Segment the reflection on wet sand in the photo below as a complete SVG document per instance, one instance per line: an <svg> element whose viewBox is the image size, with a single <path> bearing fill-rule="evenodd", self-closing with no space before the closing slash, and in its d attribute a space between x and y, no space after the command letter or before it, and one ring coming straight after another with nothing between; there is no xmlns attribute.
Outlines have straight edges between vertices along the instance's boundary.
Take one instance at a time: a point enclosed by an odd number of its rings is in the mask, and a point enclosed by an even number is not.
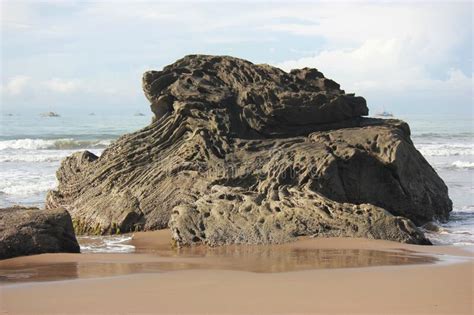
<svg viewBox="0 0 474 315"><path fill-rule="evenodd" d="M160 249L137 249L138 253L132 254L104 254L100 255L90 254L75 255L73 261L58 261L54 263L42 263L34 260L20 263L10 262L0 263L0 282L4 283L59 280L104 277L142 273L154 273L181 270L200 269L210 269L233 270L263 273L287 272L314 269L343 268L434 263L437 258L404 250L332 249L297 248L290 246L234 246L211 248L201 246L178 249L172 249L168 246ZM87 255L93 259L82 259Z"/></svg>
<svg viewBox="0 0 474 315"><path fill-rule="evenodd" d="M232 245L212 248L203 246L189 247L168 251L162 250L156 251L160 256L193 258L197 257L201 258L206 267L227 269L262 273L298 271L312 269L347 268L394 265L433 263L438 259L434 257L401 250L394 251L359 249L320 249L279 246L245 246Z"/></svg>

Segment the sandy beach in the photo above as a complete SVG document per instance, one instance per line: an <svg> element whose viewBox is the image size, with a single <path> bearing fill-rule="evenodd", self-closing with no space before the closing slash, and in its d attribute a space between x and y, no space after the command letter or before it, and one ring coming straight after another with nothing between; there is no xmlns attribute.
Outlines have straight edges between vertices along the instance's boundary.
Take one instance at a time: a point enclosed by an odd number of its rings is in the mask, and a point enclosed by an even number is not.
<svg viewBox="0 0 474 315"><path fill-rule="evenodd" d="M202 314L228 314L365 313L382 314L393 313L416 314L473 314L473 301L474 266L471 252L452 246L414 246L385 241L358 239L302 239L296 242L270 246L228 246L215 248L197 247L177 250L170 246L168 230L155 232L135 233L132 244L137 248L134 254L47 254L9 259L0 262L1 290L1 311L8 314L29 313L84 313L117 314L121 313Z"/></svg>
<svg viewBox="0 0 474 315"><path fill-rule="evenodd" d="M0 314L442 314L474 314L474 215L473 16L474 1L305 1L1 0L0 187Z"/></svg>

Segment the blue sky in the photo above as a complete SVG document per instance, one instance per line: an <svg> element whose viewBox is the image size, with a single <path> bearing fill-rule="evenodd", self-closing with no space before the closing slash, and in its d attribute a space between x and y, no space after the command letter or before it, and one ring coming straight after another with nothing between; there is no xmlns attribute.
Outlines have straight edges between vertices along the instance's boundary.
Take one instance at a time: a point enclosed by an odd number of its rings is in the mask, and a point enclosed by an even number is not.
<svg viewBox="0 0 474 315"><path fill-rule="evenodd" d="M159 69L187 54L198 53L231 55L247 59L255 63L267 63L288 70L301 67L315 67L342 85L343 89L365 97L372 112L385 108L397 114L444 114L449 113L472 115L472 76L473 2L346 2L242 1L236 2L186 1L161 2L130 1L35 1L1 0L1 100L3 112L40 112L51 109L60 112L147 112L148 104L141 91L141 74L148 69Z"/></svg>

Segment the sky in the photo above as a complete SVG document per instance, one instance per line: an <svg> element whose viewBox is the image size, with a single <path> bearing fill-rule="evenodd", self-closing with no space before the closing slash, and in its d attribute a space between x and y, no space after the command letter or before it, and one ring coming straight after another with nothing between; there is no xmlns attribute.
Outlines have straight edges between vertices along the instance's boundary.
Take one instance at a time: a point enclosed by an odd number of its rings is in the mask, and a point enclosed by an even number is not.
<svg viewBox="0 0 474 315"><path fill-rule="evenodd" d="M91 112L118 113L148 112L148 104L141 90L141 75L145 70L159 69L188 54L232 55L258 63L267 63L288 71L294 68L313 67L340 84L346 92L364 96L372 113L385 109L399 115L410 114L452 114L473 115L472 45L473 41L473 1L447 1L425 2L403 1L342 2L250 1L177 1L167 2L151 1L39 1L1 0L1 110L5 113L36 113L48 110L79 113Z"/></svg>

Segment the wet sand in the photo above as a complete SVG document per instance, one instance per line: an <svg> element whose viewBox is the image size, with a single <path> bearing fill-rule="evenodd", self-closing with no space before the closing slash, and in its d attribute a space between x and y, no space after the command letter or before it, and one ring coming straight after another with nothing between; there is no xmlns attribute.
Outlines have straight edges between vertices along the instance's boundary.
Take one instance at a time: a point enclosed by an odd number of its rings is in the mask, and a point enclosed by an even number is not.
<svg viewBox="0 0 474 315"><path fill-rule="evenodd" d="M236 314L253 313L369 313L451 314L456 313L473 314L473 299L474 268L472 253L455 247L422 246L406 245L392 242L357 239L302 239L293 243L271 246L228 246L215 248L197 247L177 250L170 246L168 231L135 233L133 243L137 250L132 254L48 254L17 258L0 261L0 310L9 313L228 313Z"/></svg>

